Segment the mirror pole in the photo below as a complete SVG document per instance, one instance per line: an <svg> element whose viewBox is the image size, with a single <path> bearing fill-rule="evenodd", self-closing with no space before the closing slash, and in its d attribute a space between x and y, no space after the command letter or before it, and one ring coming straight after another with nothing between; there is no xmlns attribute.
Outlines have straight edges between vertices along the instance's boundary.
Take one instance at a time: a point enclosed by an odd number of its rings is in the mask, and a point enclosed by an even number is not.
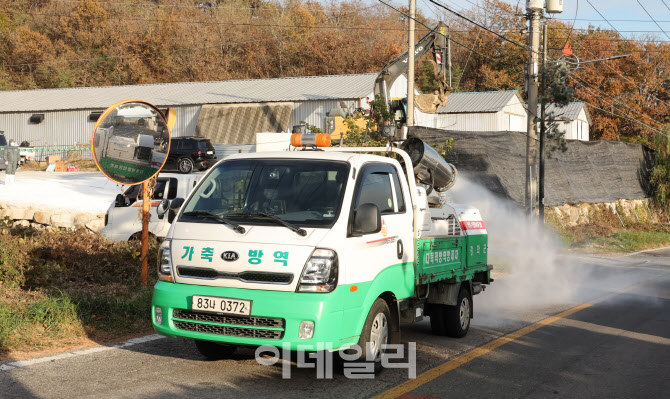
<svg viewBox="0 0 670 399"><path fill-rule="evenodd" d="M142 183L143 187L143 202L141 218L142 220L142 235L141 248L142 270L142 279L144 287L147 288L148 272L148 228L150 216L151 198L149 184L154 179L150 179Z"/></svg>

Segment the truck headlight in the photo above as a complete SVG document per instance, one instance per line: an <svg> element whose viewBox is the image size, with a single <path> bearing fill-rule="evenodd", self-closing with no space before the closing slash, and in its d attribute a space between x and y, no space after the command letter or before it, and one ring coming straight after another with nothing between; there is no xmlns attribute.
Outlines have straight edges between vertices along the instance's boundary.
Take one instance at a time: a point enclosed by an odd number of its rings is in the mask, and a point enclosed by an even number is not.
<svg viewBox="0 0 670 399"><path fill-rule="evenodd" d="M173 273L173 269L171 259L171 239L165 239L159 248L158 257L158 276L159 280L163 281L174 282Z"/></svg>
<svg viewBox="0 0 670 399"><path fill-rule="evenodd" d="M322 292L326 293L332 291L336 288L338 275L338 259L335 251L327 249L322 249L316 248L310 257L305 266L298 284L297 292Z"/></svg>

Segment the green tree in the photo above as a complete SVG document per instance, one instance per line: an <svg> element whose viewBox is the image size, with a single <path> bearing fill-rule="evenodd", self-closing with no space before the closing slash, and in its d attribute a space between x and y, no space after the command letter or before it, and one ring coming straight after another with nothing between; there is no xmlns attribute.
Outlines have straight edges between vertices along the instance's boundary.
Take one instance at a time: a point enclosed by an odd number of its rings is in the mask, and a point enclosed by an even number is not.
<svg viewBox="0 0 670 399"><path fill-rule="evenodd" d="M370 102L371 112L366 115L362 115L358 113L345 119L347 126L347 130L345 133L345 138L344 145L350 147L374 147L385 146L389 140L381 136L382 127L388 124L395 124L392 113L388 109L386 102L383 96L378 95L374 100ZM366 119L365 128L361 128L356 122L360 118Z"/></svg>
<svg viewBox="0 0 670 399"><path fill-rule="evenodd" d="M439 85L435 76L434 66L432 61L428 60L424 60L418 78L418 85L422 93L431 94L435 91L439 89Z"/></svg>

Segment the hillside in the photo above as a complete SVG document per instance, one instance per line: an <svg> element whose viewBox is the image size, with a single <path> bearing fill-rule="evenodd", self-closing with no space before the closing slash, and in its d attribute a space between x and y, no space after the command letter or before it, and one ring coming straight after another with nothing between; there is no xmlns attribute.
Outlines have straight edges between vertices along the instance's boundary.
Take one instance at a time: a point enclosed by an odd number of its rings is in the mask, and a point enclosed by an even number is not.
<svg viewBox="0 0 670 399"><path fill-rule="evenodd" d="M0 90L135 84L377 72L388 61L402 52L407 42L407 18L395 10L375 1L335 0L324 2L304 0L219 0L209 2L164 0L6 0L0 3ZM567 39L581 61L630 54L627 58L584 65L569 75L568 84L576 90L576 101L586 102L593 117L592 139L614 139L649 144L652 140L652 128L661 128L669 111L669 88L670 46L656 37L622 37L616 32L593 27L586 30L573 29L561 22L552 19L549 30L549 59L558 60ZM488 31L450 13L418 15L417 38L428 31L421 23L434 27L439 17L451 27L454 91L523 90L523 66L528 52L518 44L527 42L524 19L514 5L494 0L472 8L466 15ZM425 59L419 61L417 83L425 90L431 90L433 83L431 65Z"/></svg>

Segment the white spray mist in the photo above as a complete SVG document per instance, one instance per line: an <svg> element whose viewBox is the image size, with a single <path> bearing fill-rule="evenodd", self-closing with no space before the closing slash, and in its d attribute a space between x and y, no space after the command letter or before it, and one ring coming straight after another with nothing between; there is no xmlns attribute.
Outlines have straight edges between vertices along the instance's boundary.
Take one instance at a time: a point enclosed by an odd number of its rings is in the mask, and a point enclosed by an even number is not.
<svg viewBox="0 0 670 399"><path fill-rule="evenodd" d="M520 207L509 200L498 197L461 173L455 186L448 192L449 200L453 202L477 207L480 211L488 232L489 252L489 263L494 265L494 274L497 278L484 292L475 298L475 306L478 311L497 314L502 317L511 316L518 312L528 311L554 305L569 304L574 302L578 283L583 277L579 269L562 260L559 243L555 236L538 224L537 219L532 219L525 215Z"/></svg>

